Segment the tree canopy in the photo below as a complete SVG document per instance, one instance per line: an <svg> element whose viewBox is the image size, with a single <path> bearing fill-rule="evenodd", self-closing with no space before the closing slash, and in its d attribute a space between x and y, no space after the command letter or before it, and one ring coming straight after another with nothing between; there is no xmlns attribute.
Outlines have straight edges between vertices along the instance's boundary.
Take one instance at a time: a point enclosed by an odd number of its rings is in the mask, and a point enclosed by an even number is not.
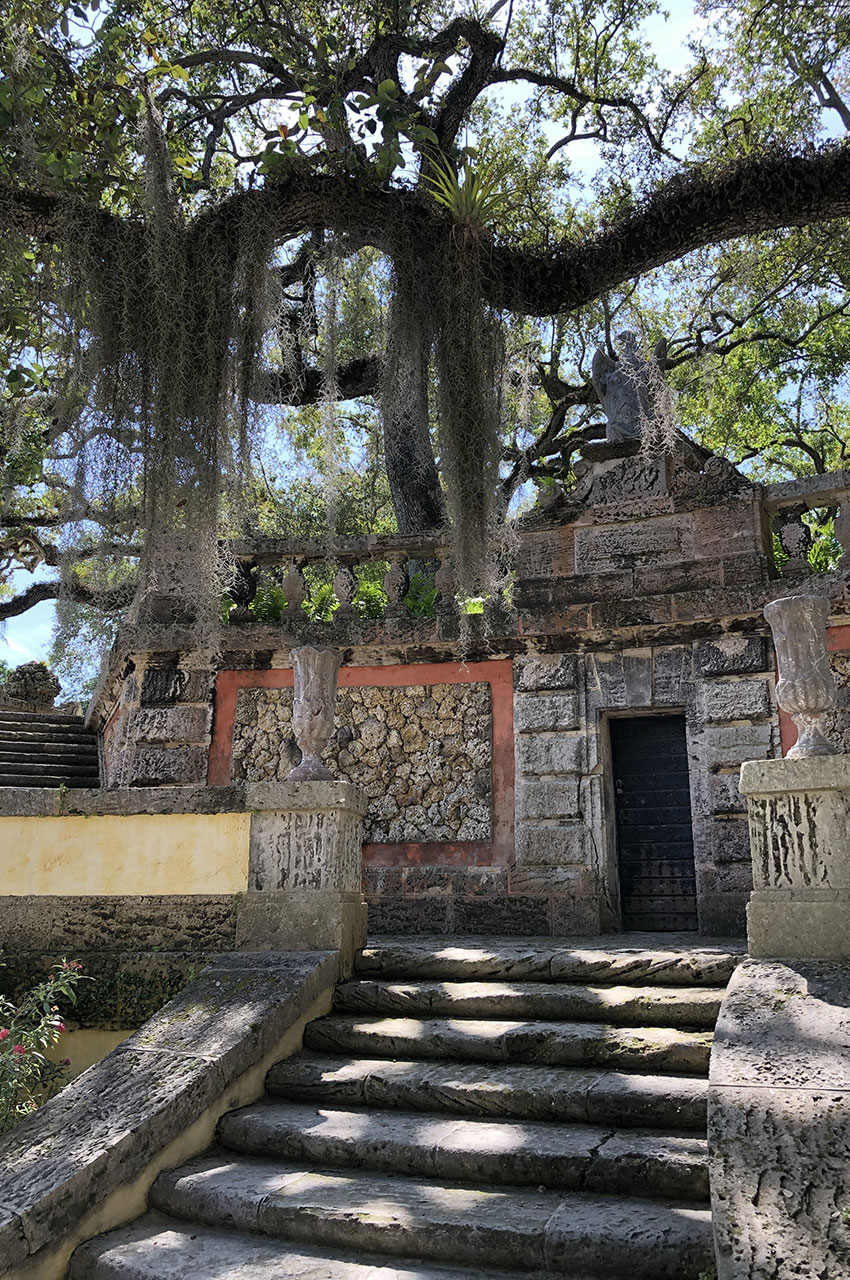
<svg viewBox="0 0 850 1280"><path fill-rule="evenodd" d="M338 535L371 526L412 531L452 523L460 596L487 591L489 549L517 495L568 480L575 450L604 431L589 374L593 350L626 326L667 341L666 368L685 431L763 476L842 466L848 445L850 144L850 12L842 0L704 0L683 65L665 68L646 26L660 21L656 0L499 0L495 3L244 3L62 3L16 0L3 42L0 93L1 325L4 572L38 568L38 581L0 602L0 619L45 598L120 610L190 534L195 555L213 558L226 532L297 530L317 516Z"/></svg>

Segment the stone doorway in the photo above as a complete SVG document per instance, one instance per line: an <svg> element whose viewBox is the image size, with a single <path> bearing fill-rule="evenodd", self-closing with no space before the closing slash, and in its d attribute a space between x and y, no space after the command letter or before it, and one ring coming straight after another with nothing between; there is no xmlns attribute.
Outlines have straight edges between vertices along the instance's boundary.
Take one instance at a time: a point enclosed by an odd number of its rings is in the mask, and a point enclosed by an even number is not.
<svg viewBox="0 0 850 1280"><path fill-rule="evenodd" d="M609 720L618 868L623 930L694 931L698 928L693 834L684 714L613 718Z"/></svg>

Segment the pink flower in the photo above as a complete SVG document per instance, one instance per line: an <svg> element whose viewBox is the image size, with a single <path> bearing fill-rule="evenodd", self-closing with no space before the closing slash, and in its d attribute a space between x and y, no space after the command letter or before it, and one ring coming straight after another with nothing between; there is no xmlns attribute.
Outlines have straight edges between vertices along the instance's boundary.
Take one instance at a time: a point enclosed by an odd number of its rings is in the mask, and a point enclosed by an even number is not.
<svg viewBox="0 0 850 1280"><path fill-rule="evenodd" d="M64 1022L57 1022L55 1025L55 1029L60 1033L66 1030Z"/></svg>
<svg viewBox="0 0 850 1280"><path fill-rule="evenodd" d="M14 1056L20 1057L24 1056L26 1052L26 1047L20 1044L15 1044L12 1051Z"/></svg>
<svg viewBox="0 0 850 1280"><path fill-rule="evenodd" d="M8 1037L10 1033L8 1028L0 1029L0 1043Z"/></svg>

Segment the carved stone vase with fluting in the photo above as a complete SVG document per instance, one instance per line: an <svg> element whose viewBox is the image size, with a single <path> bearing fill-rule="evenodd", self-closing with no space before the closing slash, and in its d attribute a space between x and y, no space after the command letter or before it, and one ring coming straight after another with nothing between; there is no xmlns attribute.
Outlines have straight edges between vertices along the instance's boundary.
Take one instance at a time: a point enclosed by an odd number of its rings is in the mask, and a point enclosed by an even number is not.
<svg viewBox="0 0 850 1280"><path fill-rule="evenodd" d="M302 646L293 650L291 654L294 673L294 694L292 725L297 744L302 752L302 761L291 770L288 776L289 781L333 780L333 773L321 762L321 756L327 745L333 731L336 691L341 655L339 649Z"/></svg>
<svg viewBox="0 0 850 1280"><path fill-rule="evenodd" d="M779 679L776 690L778 705L790 714L798 730L798 740L786 755L793 759L824 755L838 754L838 750L824 735L821 728L822 715L834 706L836 699L835 685L826 647L826 625L830 609L829 601L823 597L811 595L797 595L770 602L764 609L764 614L771 627L777 656Z"/></svg>

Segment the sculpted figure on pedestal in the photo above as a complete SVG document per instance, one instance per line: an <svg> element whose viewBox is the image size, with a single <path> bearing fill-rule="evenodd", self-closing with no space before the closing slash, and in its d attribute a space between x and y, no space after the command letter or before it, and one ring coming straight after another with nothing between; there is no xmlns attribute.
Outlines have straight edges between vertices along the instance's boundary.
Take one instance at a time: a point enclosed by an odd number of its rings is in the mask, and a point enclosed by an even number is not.
<svg viewBox="0 0 850 1280"><path fill-rule="evenodd" d="M640 439L644 425L655 417L653 382L660 377L667 343L662 339L656 347L651 360L647 360L638 349L638 338L634 332L624 331L615 337L620 353L615 360L602 348L598 349L593 359L591 377L607 418L606 439L613 443Z"/></svg>

